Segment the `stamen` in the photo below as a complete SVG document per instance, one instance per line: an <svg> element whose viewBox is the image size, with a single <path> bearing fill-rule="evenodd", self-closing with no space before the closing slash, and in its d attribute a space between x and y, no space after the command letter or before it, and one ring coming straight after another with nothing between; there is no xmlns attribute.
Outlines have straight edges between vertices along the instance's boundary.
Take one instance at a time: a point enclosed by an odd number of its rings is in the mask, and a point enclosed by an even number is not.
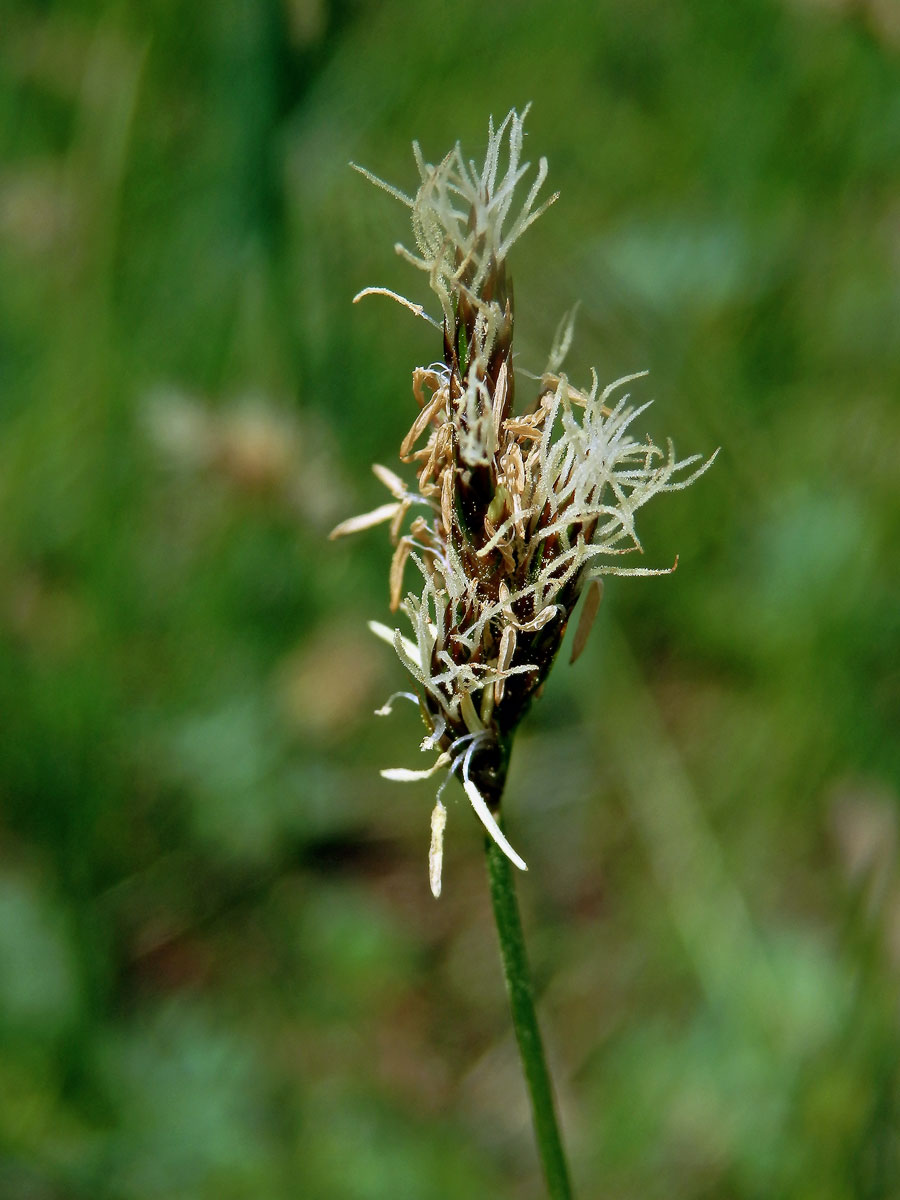
<svg viewBox="0 0 900 1200"><path fill-rule="evenodd" d="M423 770L410 770L403 768L393 768L383 769L379 772L383 778L397 782L413 782L428 779L443 767L450 761L449 753L443 752L431 767Z"/></svg>
<svg viewBox="0 0 900 1200"><path fill-rule="evenodd" d="M507 363L504 359L497 376L492 408L492 413L495 435L495 441L499 444L502 423L508 388L508 374Z"/></svg>
<svg viewBox="0 0 900 1200"><path fill-rule="evenodd" d="M410 639L403 637L399 630L393 630L378 621L368 621L368 627L372 633L381 640L386 642L396 649L398 638L402 648L408 657L416 660L420 654L418 648Z"/></svg>
<svg viewBox="0 0 900 1200"><path fill-rule="evenodd" d="M495 704L501 703L505 689L505 673L509 667L515 652L516 644L516 629L511 625L506 625L502 633L497 664L498 677L495 681L493 691Z"/></svg>
<svg viewBox="0 0 900 1200"><path fill-rule="evenodd" d="M442 881L443 838L447 817L447 810L438 799L432 812L431 821L431 842L429 852L429 880L432 893L435 898L440 897Z"/></svg>
<svg viewBox="0 0 900 1200"><path fill-rule="evenodd" d="M380 506L371 512L347 519L336 526L329 535L331 540L353 533L361 531L393 519L397 514L401 507L400 503L391 503Z"/></svg>
<svg viewBox="0 0 900 1200"><path fill-rule="evenodd" d="M389 575L390 610L394 613L398 608L400 603L404 568L411 550L411 539L403 538L399 542L392 558Z"/></svg>
<svg viewBox="0 0 900 1200"><path fill-rule="evenodd" d="M446 398L442 390L439 390L418 414L411 428L401 444L400 451L400 458L405 460L425 429L429 422L440 410L443 406Z"/></svg>
<svg viewBox="0 0 900 1200"><path fill-rule="evenodd" d="M463 781L464 789L476 814L484 826L487 832L513 864L523 871L527 871L527 865L512 847L499 826L476 786L469 776L469 765L476 745L474 744L467 750L463 764Z"/></svg>
<svg viewBox="0 0 900 1200"><path fill-rule="evenodd" d="M372 466L372 470L375 475L388 489L396 499L401 501L409 498L409 492L407 486L401 478L388 468L375 462Z"/></svg>
<svg viewBox="0 0 900 1200"><path fill-rule="evenodd" d="M575 663L583 651L585 646L602 599L603 591L602 581L598 579L592 579L589 585L583 602L571 652L570 665Z"/></svg>
<svg viewBox="0 0 900 1200"><path fill-rule="evenodd" d="M441 512L445 535L450 537L453 527L453 504L455 469L451 464L444 468L441 490Z"/></svg>

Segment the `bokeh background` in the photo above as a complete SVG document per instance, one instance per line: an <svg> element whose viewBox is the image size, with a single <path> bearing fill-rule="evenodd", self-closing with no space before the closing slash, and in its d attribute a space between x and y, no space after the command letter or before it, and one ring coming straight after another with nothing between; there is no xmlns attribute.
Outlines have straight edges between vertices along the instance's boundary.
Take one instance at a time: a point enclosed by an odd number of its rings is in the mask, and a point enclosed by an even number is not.
<svg viewBox="0 0 900 1200"><path fill-rule="evenodd" d="M433 161L459 138L475 158L484 152L487 116L530 101L528 154L547 154L561 199L514 250L520 366L539 372L561 313L582 301L570 370L579 382L649 368L647 429L687 453L723 450L703 481L642 514L647 565L681 564L665 579L610 581L592 641L574 668L561 661L517 742L508 798L509 832L531 868L520 889L574 1170L582 1197L832 1200L900 1196L900 876L897 872L900 666L900 16L894 0L715 0L490 4L344 0L6 1L0 24L0 1196L4 1200L441 1200L542 1195L489 915L478 826L458 790L451 805L443 898L431 900L425 866L432 787L386 784L380 766L419 766L416 714L371 715L404 676L364 621L387 618L386 531L329 544L330 526L385 499L369 462L392 464L411 415L410 368L440 356L431 330L383 299L350 305L359 288L378 283L427 301L426 281L391 253L408 231L405 210L348 169L350 159L412 189L412 137Z"/></svg>

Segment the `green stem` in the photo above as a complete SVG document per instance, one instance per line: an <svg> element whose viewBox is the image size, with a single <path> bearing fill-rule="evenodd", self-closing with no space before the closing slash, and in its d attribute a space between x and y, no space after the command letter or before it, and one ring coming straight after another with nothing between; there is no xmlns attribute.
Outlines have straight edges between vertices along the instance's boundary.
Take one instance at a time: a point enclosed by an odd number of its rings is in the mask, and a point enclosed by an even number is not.
<svg viewBox="0 0 900 1200"><path fill-rule="evenodd" d="M550 1200L571 1200L572 1194L567 1165L557 1122L552 1085L547 1066L536 1014L532 981L528 964L511 863L492 840L485 840L491 894L505 976L519 1052L529 1092L536 1138Z"/></svg>

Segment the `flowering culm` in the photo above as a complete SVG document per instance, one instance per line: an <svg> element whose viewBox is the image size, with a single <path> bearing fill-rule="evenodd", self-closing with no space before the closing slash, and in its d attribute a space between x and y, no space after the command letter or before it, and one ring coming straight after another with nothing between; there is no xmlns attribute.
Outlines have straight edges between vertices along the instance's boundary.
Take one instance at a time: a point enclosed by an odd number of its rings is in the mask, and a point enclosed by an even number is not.
<svg viewBox="0 0 900 1200"><path fill-rule="evenodd" d="M443 340L442 361L412 372L417 415L400 446L399 459L415 469L415 486L380 464L372 469L393 497L389 503L337 526L334 537L388 522L395 547L389 575L390 609L406 614L413 636L372 621L372 631L391 643L418 690L396 693L378 713L386 715L401 696L418 705L427 731L420 748L437 756L426 770L386 769L382 775L405 782L444 772L431 819L430 888L439 896L446 810L440 798L451 775L459 774L468 799L489 834L517 867L526 868L497 822L513 734L548 674L579 596L586 591L572 654L579 654L599 603L601 576L662 574L666 571L619 566L615 559L640 548L634 514L654 495L688 487L713 462L696 455L678 461L670 441L665 450L632 436L633 423L649 404L630 408L624 387L646 373L627 376L601 390L595 373L586 392L572 385L561 369L572 338L572 316L562 322L531 402L517 412L512 347L515 312L506 258L513 244L558 197L538 201L548 170L543 157L524 197L516 200L531 165L522 162L524 110L511 111L496 130L491 121L483 167L463 157L459 144L435 166L425 161L418 143L413 148L421 183L412 197L363 170L362 174L410 209L417 254L398 245L400 255L427 274L442 311L436 322L410 301L378 287L359 294L387 294L437 327ZM412 569L417 584L404 595L404 579Z"/></svg>

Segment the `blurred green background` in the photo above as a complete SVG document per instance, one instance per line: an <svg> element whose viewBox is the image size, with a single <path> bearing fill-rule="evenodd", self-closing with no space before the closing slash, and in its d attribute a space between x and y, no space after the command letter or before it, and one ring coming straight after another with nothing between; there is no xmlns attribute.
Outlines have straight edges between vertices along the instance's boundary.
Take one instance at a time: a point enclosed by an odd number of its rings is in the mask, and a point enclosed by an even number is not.
<svg viewBox="0 0 900 1200"><path fill-rule="evenodd" d="M410 190L413 136L433 161L459 139L475 158L484 152L487 116L533 100L527 151L547 155L561 199L514 251L520 366L539 372L560 314L582 300L570 370L578 382L649 368L634 397L657 399L645 427L687 452L723 451L703 481L642 514L647 565L681 565L663 580L611 580L591 644L573 669L561 661L517 742L508 798L509 833L531 868L520 889L575 1174L582 1197L832 1200L900 1196L900 878L897 872L900 668L900 13L893 0L633 0L550 4L239 0L4 3L0 38L0 1200L441 1200L542 1195L489 915L478 825L455 789L441 902L428 894L426 855L432 787L388 785L378 768L420 765L416 714L371 715L404 674L364 621L387 618L385 530L333 545L324 538L335 521L384 501L369 462L392 464L411 417L410 368L440 356L432 331L381 298L351 308L355 291L379 283L426 301L425 280L392 255L408 214L346 167L351 159Z"/></svg>

